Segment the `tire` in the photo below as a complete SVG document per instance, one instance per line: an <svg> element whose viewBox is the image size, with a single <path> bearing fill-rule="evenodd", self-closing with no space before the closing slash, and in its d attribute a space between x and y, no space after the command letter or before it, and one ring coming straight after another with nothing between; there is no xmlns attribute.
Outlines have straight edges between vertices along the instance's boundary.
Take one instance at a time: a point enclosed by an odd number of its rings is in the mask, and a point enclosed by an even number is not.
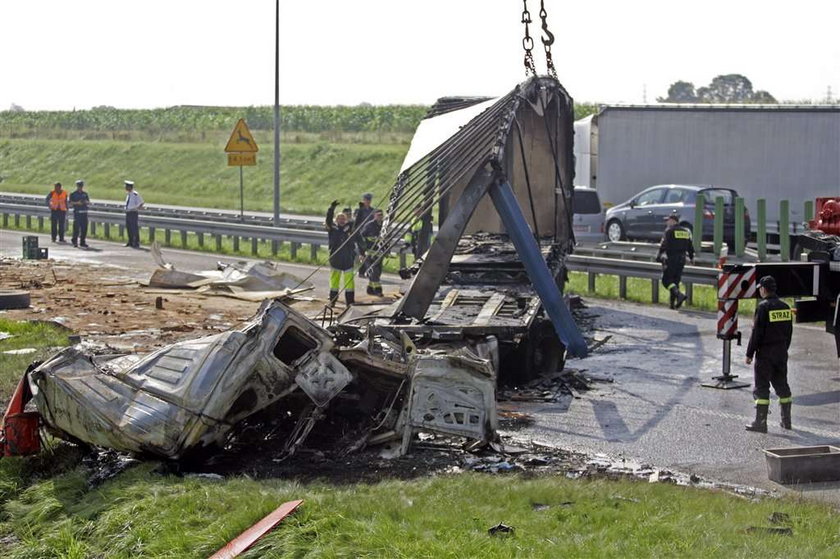
<svg viewBox="0 0 840 559"><path fill-rule="evenodd" d="M15 309L24 309L30 307L30 294L28 291L24 291L4 289L0 289L0 310Z"/></svg>
<svg viewBox="0 0 840 559"><path fill-rule="evenodd" d="M621 222L615 219L608 222L606 228L606 232L608 240L613 242L626 240L626 235L625 230Z"/></svg>

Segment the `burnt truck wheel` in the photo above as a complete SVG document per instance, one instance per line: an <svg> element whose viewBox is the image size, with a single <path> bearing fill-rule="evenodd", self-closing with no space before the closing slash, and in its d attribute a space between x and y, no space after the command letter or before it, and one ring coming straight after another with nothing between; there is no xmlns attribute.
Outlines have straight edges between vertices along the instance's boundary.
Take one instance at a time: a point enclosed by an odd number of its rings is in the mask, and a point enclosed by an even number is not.
<svg viewBox="0 0 840 559"><path fill-rule="evenodd" d="M30 307L30 294L28 291L24 291L4 289L0 289L0 310L17 309L22 309Z"/></svg>
<svg viewBox="0 0 840 559"><path fill-rule="evenodd" d="M564 345L559 339L551 323L546 321L533 326L528 336L515 353L512 370L512 380L517 383L524 383L543 375L547 375L562 370L565 364L565 357L566 349Z"/></svg>

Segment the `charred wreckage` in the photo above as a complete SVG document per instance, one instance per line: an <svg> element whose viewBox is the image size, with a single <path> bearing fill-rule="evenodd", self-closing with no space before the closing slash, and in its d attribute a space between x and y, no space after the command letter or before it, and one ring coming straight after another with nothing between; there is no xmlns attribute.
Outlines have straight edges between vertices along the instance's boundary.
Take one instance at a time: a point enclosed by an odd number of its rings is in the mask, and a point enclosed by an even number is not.
<svg viewBox="0 0 840 559"><path fill-rule="evenodd" d="M500 375L519 381L562 368L566 354L585 357L588 348L562 296L566 255L572 250L573 101L554 77L532 77L501 98L446 98L439 101L420 124L391 195L375 255L383 259L418 217L428 224L437 216L437 233L422 258L403 277L412 277L403 297L388 305L354 305L327 323L311 320L279 299L265 300L257 314L243 327L204 338L179 342L145 355L111 355L84 343L68 348L27 370L8 408L3 427L5 456L37 452L39 426L68 441L167 459L180 459L230 445L246 423L267 417L284 456L292 455L318 426L334 425L330 416L341 415L347 420L331 433L336 439L353 435L352 449L391 440L406 454L416 432L426 431L490 443L497 438L496 384Z"/></svg>

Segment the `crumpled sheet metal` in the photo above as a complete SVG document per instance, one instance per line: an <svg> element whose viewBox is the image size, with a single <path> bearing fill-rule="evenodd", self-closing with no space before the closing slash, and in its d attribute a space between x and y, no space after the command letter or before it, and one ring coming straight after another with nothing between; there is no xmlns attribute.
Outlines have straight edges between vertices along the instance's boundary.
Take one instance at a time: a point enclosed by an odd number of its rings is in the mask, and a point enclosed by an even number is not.
<svg viewBox="0 0 840 559"><path fill-rule="evenodd" d="M152 454L168 458L179 458L192 450L222 442L233 425L297 389L299 376L316 405L323 406L351 381L351 373L329 354L333 344L331 336L311 321L278 301L265 303L252 321L240 329L204 338L177 343L145 356L97 357L80 346L66 348L28 374L35 404L48 426L59 435L69 439L124 451Z"/></svg>

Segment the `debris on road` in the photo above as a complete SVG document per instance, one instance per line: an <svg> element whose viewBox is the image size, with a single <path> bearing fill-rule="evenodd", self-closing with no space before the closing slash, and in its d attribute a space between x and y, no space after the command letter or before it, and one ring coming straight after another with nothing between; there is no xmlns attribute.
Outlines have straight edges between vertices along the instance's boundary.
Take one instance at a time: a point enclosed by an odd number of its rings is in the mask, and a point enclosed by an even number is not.
<svg viewBox="0 0 840 559"><path fill-rule="evenodd" d="M303 504L304 500L297 500L284 503L268 515L239 535L210 557L210 559L231 559L237 557L244 552L278 524L286 517L294 512L299 506Z"/></svg>

